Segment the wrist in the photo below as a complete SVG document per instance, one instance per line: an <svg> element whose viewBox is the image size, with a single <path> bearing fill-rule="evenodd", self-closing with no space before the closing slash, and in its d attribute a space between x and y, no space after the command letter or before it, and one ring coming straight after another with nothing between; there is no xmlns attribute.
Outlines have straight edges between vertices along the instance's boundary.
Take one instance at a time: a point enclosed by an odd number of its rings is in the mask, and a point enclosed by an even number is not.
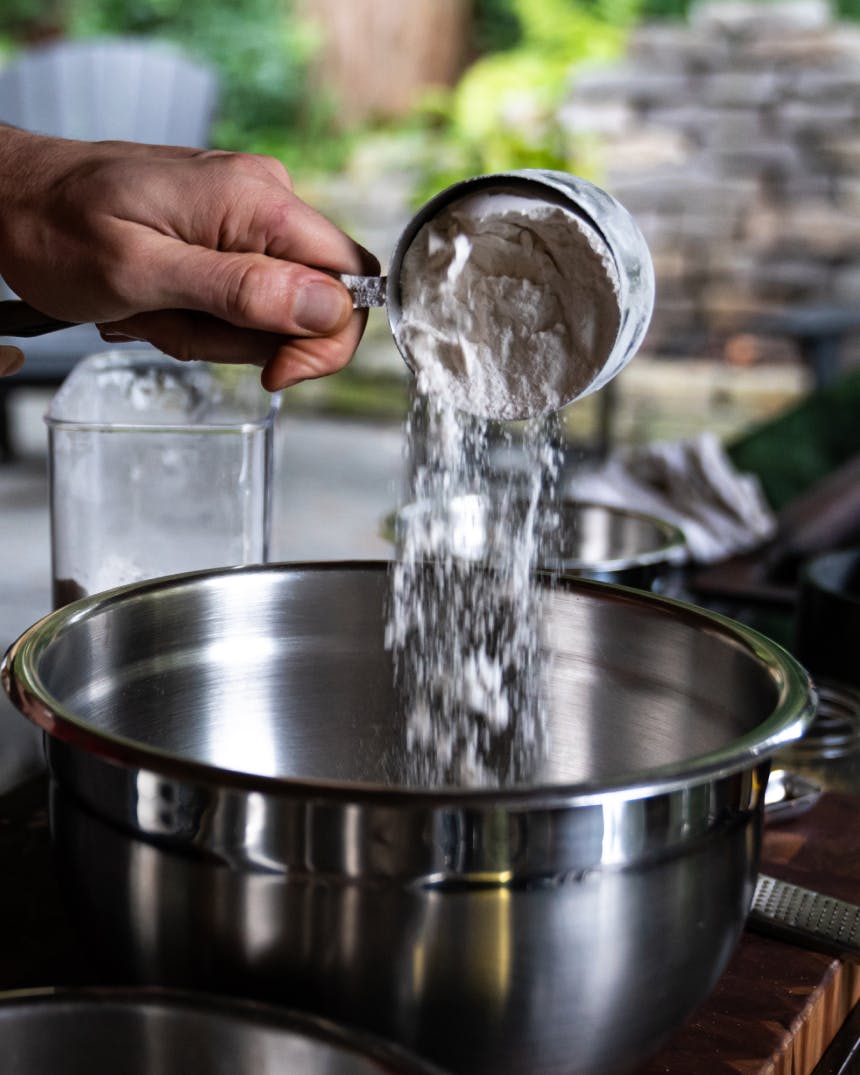
<svg viewBox="0 0 860 1075"><path fill-rule="evenodd" d="M28 205L32 200L34 191L45 181L46 157L45 149L56 140L21 129L0 124L0 275L6 275L6 262L10 257L14 258L22 230L27 231Z"/></svg>
<svg viewBox="0 0 860 1075"><path fill-rule="evenodd" d="M37 143L47 141L45 137L14 127L0 124L0 196L5 207L15 200L16 193L20 191L22 174L26 176L33 169L33 156Z"/></svg>

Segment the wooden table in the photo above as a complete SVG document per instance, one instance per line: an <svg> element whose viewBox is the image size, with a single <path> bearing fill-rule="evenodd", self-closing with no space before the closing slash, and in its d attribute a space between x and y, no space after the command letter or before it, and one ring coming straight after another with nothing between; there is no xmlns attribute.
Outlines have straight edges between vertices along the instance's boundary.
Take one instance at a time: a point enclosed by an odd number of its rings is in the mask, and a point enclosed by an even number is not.
<svg viewBox="0 0 860 1075"><path fill-rule="evenodd" d="M811 1075L860 997L860 966L746 931L715 991L663 1050L636 1075ZM810 811L789 822L769 827L765 834L762 869L771 875L853 902L860 902L860 799L828 792Z"/></svg>

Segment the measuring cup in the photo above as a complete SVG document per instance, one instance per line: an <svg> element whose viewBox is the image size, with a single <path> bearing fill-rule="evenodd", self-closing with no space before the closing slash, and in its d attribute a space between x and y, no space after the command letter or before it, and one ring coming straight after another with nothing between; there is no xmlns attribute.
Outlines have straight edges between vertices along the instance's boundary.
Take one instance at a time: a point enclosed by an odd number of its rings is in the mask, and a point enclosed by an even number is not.
<svg viewBox="0 0 860 1075"><path fill-rule="evenodd" d="M386 277L341 277L360 307L385 306L392 335L400 353L413 373L418 372L421 358L404 332L408 311L404 309L403 262L423 228L451 206L476 194L493 196L518 195L535 202L564 209L572 227L579 227L585 245L601 256L617 290L617 331L607 351L579 370L571 369L566 394L552 408L535 407L535 401L512 382L507 398L500 400L479 399L481 409L475 407L468 382L457 400L461 408L489 419L527 419L558 408L601 388L627 365L638 349L649 324L654 302L654 272L647 245L635 221L617 200L588 181L563 172L529 169L479 176L456 183L430 199L409 222L398 238ZM576 281L571 278L568 302L575 305L579 299ZM541 359L539 346L531 352L536 369ZM429 385L432 392L440 389L438 379ZM505 315L502 308L491 313Z"/></svg>
<svg viewBox="0 0 860 1075"><path fill-rule="evenodd" d="M354 308L385 306L393 339L408 367L417 374L421 359L405 331L402 271L404 260L423 227L460 200L475 195L516 195L537 203L563 209L572 226L581 232L583 248L599 255L612 282L617 297L617 327L611 347L572 372L565 382L565 394L549 407L512 387L503 401L479 400L479 409L473 408L468 382L456 401L462 408L489 419L523 419L554 410L601 388L631 360L641 343L649 323L654 301L654 273L647 245L633 218L612 196L584 179L558 171L530 169L478 176L456 183L430 199L411 219L397 240L387 276L360 276L332 273L352 293ZM35 335L68 327L68 323L46 318L24 303L0 303L0 334ZM571 280L569 302L574 305L578 300L576 280ZM539 347L534 354L536 371L541 357ZM438 379L429 390L440 391Z"/></svg>

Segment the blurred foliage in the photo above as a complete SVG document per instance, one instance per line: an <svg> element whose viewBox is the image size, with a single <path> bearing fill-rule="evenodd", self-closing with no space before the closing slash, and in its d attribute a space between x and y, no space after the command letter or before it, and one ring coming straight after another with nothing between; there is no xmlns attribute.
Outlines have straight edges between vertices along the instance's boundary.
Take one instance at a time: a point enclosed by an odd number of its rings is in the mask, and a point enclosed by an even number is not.
<svg viewBox="0 0 860 1075"><path fill-rule="evenodd" d="M642 18L682 18L692 0L473 0L472 64L453 91L431 93L408 120L392 127L407 139L419 131L428 149L422 156L422 180L417 202L447 183L478 172L521 167L573 168L587 172L587 146L572 144L557 117L575 63L612 59L622 51L627 31ZM334 170L342 168L363 131L342 132L333 121L337 104L312 87L311 66L320 42L318 32L293 13L291 0L0 0L0 51L67 33L75 37L108 34L150 35L173 41L218 70L221 82L220 112L213 139L216 145L272 154L284 160L294 170ZM860 0L838 0L838 10L845 16L860 18Z"/></svg>
<svg viewBox="0 0 860 1075"><path fill-rule="evenodd" d="M680 20L686 18L690 6L690 0L642 0L641 13L643 20Z"/></svg>
<svg viewBox="0 0 860 1075"><path fill-rule="evenodd" d="M219 119L212 137L215 145L272 153L285 159L299 157L318 167L338 167L344 162L350 142L334 133L331 121L336 103L308 90L310 64L320 43L318 32L292 13L288 0L50 0L0 0L0 39L6 49L56 36L140 35L172 41L193 56L217 68L220 81Z"/></svg>
<svg viewBox="0 0 860 1075"><path fill-rule="evenodd" d="M221 75L223 86L222 110L225 117L254 129L297 122L306 106L304 84L308 62L315 44L303 24L291 18L287 8L278 0L145 0L72 0L69 6L69 31L76 36L118 33L162 37L175 41L192 53L216 65Z"/></svg>
<svg viewBox="0 0 860 1075"><path fill-rule="evenodd" d="M517 44L521 37L521 28L519 20L510 0L474 0L473 13L473 44L476 52L480 55L509 48Z"/></svg>
<svg viewBox="0 0 860 1075"><path fill-rule="evenodd" d="M342 133L332 121L337 104L309 87L312 62L320 41L317 32L293 13L289 0L7 0L0 0L0 39L21 44L64 33L78 37L111 34L152 36L170 40L218 69L221 82L220 116L213 136L214 144L276 155L296 170L330 170L342 167L361 132ZM569 165L567 141L554 112L565 91L571 63L584 59L601 59L617 54L638 0L475 0L472 50L477 58L453 93L434 93L402 127L406 136L420 128L432 144L423 187L437 189L440 183L479 171L515 167L565 167Z"/></svg>
<svg viewBox="0 0 860 1075"><path fill-rule="evenodd" d="M860 407L860 369L846 373L835 383L810 394L798 404L750 431L729 447L729 456L740 471L757 475L771 508L778 510L806 492L860 452L860 424L856 421Z"/></svg>
<svg viewBox="0 0 860 1075"><path fill-rule="evenodd" d="M214 144L260 152L275 152L277 156L312 155L324 147L320 165L336 165L343 158L328 136L334 103L307 91L310 64L321 41L310 25L293 15L289 5L281 0L72 0L67 0L69 12L68 29L75 36L118 33L153 36L171 40L218 69L221 87L219 118L213 137Z"/></svg>
<svg viewBox="0 0 860 1075"><path fill-rule="evenodd" d="M512 47L483 56L471 65L452 92L430 95L415 115L436 134L438 166L429 168L415 196L418 204L443 186L470 175L513 168L534 167L572 170L576 150L558 118L558 110L568 88L573 65L583 62L609 60L621 54L628 31L635 21L639 0L493 0L494 14L511 16L518 30ZM577 171L583 173L582 161L577 161Z"/></svg>
<svg viewBox="0 0 860 1075"><path fill-rule="evenodd" d="M0 55L10 52L19 44L39 40L55 32L57 27L63 24L64 6L62 0L1 0L0 5Z"/></svg>

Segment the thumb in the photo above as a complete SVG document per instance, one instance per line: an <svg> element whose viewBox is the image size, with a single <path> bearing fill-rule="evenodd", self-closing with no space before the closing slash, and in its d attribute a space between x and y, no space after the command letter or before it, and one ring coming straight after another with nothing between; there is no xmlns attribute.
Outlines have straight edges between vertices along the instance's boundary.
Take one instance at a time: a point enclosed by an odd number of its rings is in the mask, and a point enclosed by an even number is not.
<svg viewBox="0 0 860 1075"><path fill-rule="evenodd" d="M156 299L148 305L150 309L188 309L206 313L238 326L291 336L321 336L334 334L346 326L353 312L352 298L344 286L329 275L309 267L258 253L220 252L171 240L170 256L160 258Z"/></svg>
<svg viewBox="0 0 860 1075"><path fill-rule="evenodd" d="M16 347L12 346L0 346L0 377L14 374L20 370L24 362L24 355L22 351Z"/></svg>

